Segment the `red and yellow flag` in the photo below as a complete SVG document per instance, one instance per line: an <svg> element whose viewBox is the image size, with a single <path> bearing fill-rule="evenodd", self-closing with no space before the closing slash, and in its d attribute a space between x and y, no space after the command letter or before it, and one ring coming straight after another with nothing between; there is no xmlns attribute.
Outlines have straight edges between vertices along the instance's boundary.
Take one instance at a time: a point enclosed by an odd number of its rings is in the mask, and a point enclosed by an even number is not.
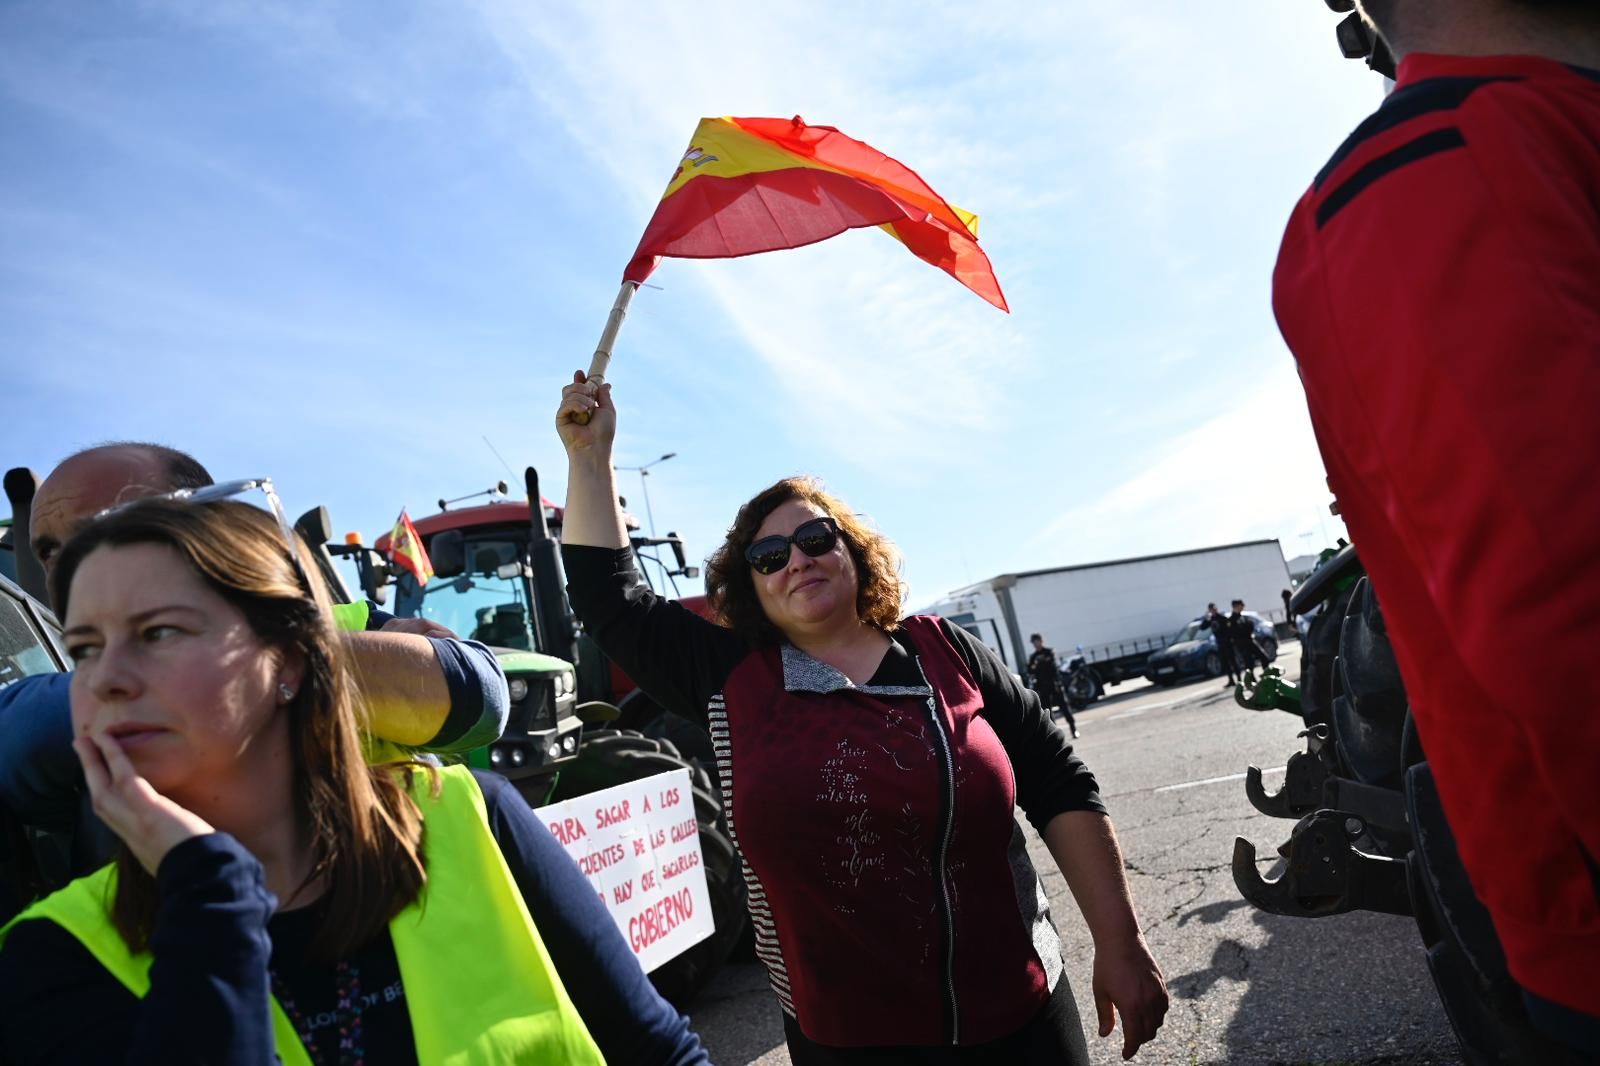
<svg viewBox="0 0 1600 1066"><path fill-rule="evenodd" d="M432 566L417 530L403 508L390 535L390 556L392 561L408 570L416 579L419 585L424 585L435 575Z"/></svg>
<svg viewBox="0 0 1600 1066"><path fill-rule="evenodd" d="M720 117L702 119L624 275L624 281L642 282L653 271L660 257L724 258L813 244L853 228L882 227L921 259L935 265L1000 309L1009 310L993 270L977 239L977 217L950 205L908 167L831 127L806 125L798 116L792 119Z"/></svg>

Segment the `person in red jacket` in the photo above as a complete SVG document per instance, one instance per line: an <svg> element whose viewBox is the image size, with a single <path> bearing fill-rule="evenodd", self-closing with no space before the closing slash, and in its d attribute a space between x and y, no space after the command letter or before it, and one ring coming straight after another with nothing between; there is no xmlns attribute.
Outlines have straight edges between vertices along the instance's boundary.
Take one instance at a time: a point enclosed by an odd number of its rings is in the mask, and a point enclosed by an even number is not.
<svg viewBox="0 0 1600 1066"><path fill-rule="evenodd" d="M1600 276L1600 11L1594 4L1529 0L1361 0L1361 12L1399 63L1394 90L1337 150L1299 202L1287 229L1273 281L1278 324L1297 361L1329 482L1380 600L1421 737L1467 874L1489 913L1535 1022L1594 1042L1600 1023L1600 675L1592 664L1600 632Z"/></svg>

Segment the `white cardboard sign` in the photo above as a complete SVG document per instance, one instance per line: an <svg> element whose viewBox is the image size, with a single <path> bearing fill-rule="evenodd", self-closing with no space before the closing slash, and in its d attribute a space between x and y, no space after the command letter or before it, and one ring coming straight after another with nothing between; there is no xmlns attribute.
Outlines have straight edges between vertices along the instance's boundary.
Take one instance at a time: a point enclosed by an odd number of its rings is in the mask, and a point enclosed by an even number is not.
<svg viewBox="0 0 1600 1066"><path fill-rule="evenodd" d="M646 971L652 970L712 934L714 923L702 860L697 821L688 769L679 769L536 809L535 813L580 866Z"/></svg>

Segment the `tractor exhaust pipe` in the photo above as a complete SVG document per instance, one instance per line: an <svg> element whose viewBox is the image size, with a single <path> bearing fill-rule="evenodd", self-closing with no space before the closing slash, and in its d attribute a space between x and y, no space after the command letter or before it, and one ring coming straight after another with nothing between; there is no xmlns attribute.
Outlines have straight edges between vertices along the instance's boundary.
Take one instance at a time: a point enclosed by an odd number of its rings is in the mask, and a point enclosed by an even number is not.
<svg viewBox="0 0 1600 1066"><path fill-rule="evenodd" d="M564 576L558 542L550 536L536 469L530 465L524 472L530 515L530 559L537 602L534 620L538 630L539 646L546 653L578 665L577 626L566 597Z"/></svg>
<svg viewBox="0 0 1600 1066"><path fill-rule="evenodd" d="M18 583L26 593L48 606L50 601L44 571L34 556L31 547L31 504L39 484L37 476L27 467L18 467L5 471L3 482L4 491L10 503L13 517L12 528Z"/></svg>

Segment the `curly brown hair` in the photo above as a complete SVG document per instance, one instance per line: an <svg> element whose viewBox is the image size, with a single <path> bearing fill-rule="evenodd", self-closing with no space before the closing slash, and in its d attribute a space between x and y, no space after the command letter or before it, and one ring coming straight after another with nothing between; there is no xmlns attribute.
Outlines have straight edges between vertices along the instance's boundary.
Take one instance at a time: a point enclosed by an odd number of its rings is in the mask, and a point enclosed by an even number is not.
<svg viewBox="0 0 1600 1066"><path fill-rule="evenodd" d="M744 554L764 520L781 505L795 499L815 506L834 520L855 564L859 581L856 608L859 619L889 633L899 627L905 584L899 575L901 558L894 544L885 536L868 527L843 501L825 491L819 479L807 475L784 478L742 504L724 542L706 562L707 600L716 620L756 643L776 643L784 636L769 620L759 602L749 564Z"/></svg>

